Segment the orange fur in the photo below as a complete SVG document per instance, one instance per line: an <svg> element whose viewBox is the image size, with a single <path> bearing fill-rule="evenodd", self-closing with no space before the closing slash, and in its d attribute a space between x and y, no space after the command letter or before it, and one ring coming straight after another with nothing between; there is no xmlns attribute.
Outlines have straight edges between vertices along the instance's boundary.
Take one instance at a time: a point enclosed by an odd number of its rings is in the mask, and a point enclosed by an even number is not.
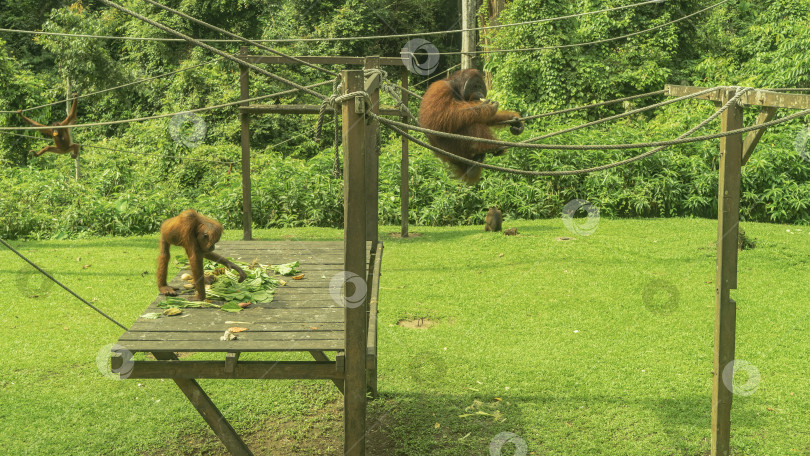
<svg viewBox="0 0 810 456"><path fill-rule="evenodd" d="M204 300L206 296L203 268L203 258L215 261L237 271L240 276L239 283L247 277L243 270L232 262L213 252L215 245L219 240L224 227L217 221L198 213L191 209L187 209L177 216L164 221L161 225L160 254L158 258L157 274L157 282L160 293L172 296L177 294L173 288L167 285L167 268L170 255L170 245L183 246L188 257L196 292L193 300Z"/></svg>
<svg viewBox="0 0 810 456"><path fill-rule="evenodd" d="M498 111L498 105L482 99L486 94L485 89L476 93L464 93L467 83L471 81L483 88L483 74L474 68L455 72L449 77L431 84L424 96L419 110L419 122L424 128L439 131L489 139L495 139L491 129L501 122L513 120L515 125L519 125L522 132L522 124L518 119L521 115L512 111ZM486 153L500 154L504 151L495 145L463 140L458 140L428 135L430 144L451 153L483 163ZM444 155L435 155L448 164L456 177L470 184L479 182L481 171L480 167L460 162Z"/></svg>

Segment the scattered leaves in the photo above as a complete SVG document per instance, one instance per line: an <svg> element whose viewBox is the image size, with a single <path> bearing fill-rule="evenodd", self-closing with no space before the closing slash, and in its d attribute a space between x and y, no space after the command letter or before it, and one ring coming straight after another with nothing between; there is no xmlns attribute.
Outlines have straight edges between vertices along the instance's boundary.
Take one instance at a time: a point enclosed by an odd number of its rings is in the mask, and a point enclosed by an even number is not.
<svg viewBox="0 0 810 456"><path fill-rule="evenodd" d="M298 261L279 265L271 265L270 267L275 273L288 276L300 273L300 266Z"/></svg>

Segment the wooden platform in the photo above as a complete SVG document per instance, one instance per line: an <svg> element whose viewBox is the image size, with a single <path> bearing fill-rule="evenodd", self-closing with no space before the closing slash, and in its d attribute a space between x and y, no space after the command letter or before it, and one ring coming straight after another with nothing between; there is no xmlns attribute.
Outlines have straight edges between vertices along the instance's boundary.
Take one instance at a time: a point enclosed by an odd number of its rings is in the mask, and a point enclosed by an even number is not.
<svg viewBox="0 0 810 456"><path fill-rule="evenodd" d="M255 352L310 351L316 359L312 362L273 362L274 374L259 366L264 362L237 363L226 372L224 361L183 361L181 367L177 361L137 361L127 378L321 378L342 379L340 352L344 350L345 312L340 295L341 282L330 290L330 281L343 271L343 242L249 241L222 241L217 246L217 253L247 263L257 260L263 264L280 264L299 261L304 278L300 280L279 276L287 284L277 288L272 302L254 304L239 313L224 312L218 309L183 309L183 315L153 319L140 318L119 338L117 351L142 352L224 352L228 353ZM367 369L376 368L376 322L379 263L374 266L383 246L368 241L367 256L369 271L369 326ZM235 326L249 329L237 334L238 339L229 341L220 340L226 329ZM161 294L142 313L163 312L157 305L166 298ZM185 291L180 276L188 271L183 269L169 284L179 291ZM324 352L339 352L334 362L319 354Z"/></svg>

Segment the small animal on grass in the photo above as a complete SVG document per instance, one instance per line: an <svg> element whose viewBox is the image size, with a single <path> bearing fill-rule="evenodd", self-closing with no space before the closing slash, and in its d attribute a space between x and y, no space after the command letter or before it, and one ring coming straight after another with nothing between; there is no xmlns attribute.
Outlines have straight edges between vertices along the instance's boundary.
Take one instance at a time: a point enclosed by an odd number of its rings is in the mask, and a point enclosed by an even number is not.
<svg viewBox="0 0 810 456"><path fill-rule="evenodd" d="M161 225L160 254L158 258L157 281L160 293L166 295L173 296L178 293L171 287L167 285L167 268L170 255L170 245L183 246L188 257L196 293L192 300L203 301L206 296L205 286L206 282L203 271L203 257L216 262L240 273L238 282L243 282L246 277L245 272L234 263L214 252L215 245L220 239L224 227L217 221L201 214L192 209L181 212L178 216L165 220Z"/></svg>
<svg viewBox="0 0 810 456"><path fill-rule="evenodd" d="M511 228L504 230L503 234L507 236L514 236L518 234L517 229L515 228Z"/></svg>
<svg viewBox="0 0 810 456"><path fill-rule="evenodd" d="M502 211L495 207L490 207L490 208L486 215L485 220L485 232L493 231L494 232L501 231L502 227Z"/></svg>
<svg viewBox="0 0 810 456"><path fill-rule="evenodd" d="M524 127L518 112L498 110L498 103L486 100L487 89L482 72L474 68L454 72L448 78L432 83L425 93L419 109L419 122L422 127L433 130L487 139L496 139L490 129L510 125L510 133L517 135L523 132ZM446 138L428 134L427 136L431 145L452 154L483 163L486 154L501 155L506 151L497 145L471 141ZM480 180L481 167L458 161L452 157L436 153L437 157L448 164L455 177L473 185Z"/></svg>
<svg viewBox="0 0 810 456"><path fill-rule="evenodd" d="M22 110L18 110L17 114L30 124L36 127L42 127L37 130L45 137L54 141L54 145L50 145L45 147L38 152L31 150L28 152L38 157L47 152L52 152L58 154L70 153L73 159L78 157L81 146L72 142L70 134L67 128L62 128L54 129L30 119L22 114ZM73 101L70 113L62 122L53 122L50 126L65 126L74 124L77 119L77 107L78 101L77 94L73 94Z"/></svg>

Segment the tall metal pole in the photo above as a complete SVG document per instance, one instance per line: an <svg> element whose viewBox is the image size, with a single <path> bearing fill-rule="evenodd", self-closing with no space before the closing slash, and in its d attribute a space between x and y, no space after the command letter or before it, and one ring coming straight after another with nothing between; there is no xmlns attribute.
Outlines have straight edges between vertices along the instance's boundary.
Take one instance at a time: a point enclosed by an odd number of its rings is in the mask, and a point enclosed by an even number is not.
<svg viewBox="0 0 810 456"><path fill-rule="evenodd" d="M733 395L732 382L733 371L729 364L734 360L735 344L736 302L730 298L730 289L737 289L737 259L741 172L743 143L742 134L722 137L720 147L720 170L718 190L718 224L715 317L712 405L711 456L728 456L730 452L730 415ZM735 104L727 109L722 115L721 128L723 132L743 128L743 108L741 104ZM721 103L727 102L736 92L732 89L726 89ZM724 383L724 371L727 367L726 378Z"/></svg>

